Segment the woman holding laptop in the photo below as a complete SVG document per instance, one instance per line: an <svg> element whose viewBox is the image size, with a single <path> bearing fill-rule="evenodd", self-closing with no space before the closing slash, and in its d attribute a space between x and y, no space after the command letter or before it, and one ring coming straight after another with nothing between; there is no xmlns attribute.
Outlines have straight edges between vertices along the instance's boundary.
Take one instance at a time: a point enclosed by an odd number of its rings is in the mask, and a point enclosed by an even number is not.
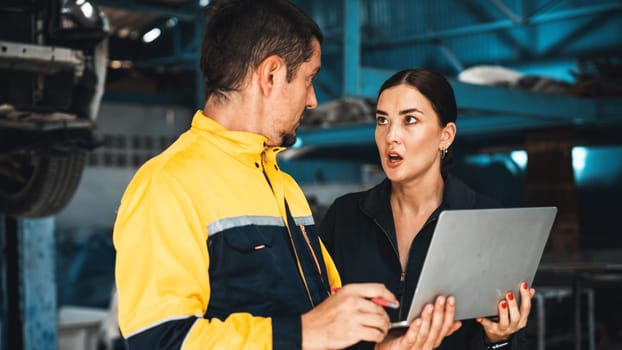
<svg viewBox="0 0 622 350"><path fill-rule="evenodd" d="M398 310L387 310L392 321L402 320L406 316L440 211L448 209L478 209L499 207L498 203L474 191L457 178L447 173L442 166L450 159L448 151L456 136L457 107L450 83L440 74L427 69L418 68L401 71L386 80L380 89L377 103L375 140L386 177L384 181L369 190L345 195L337 199L329 208L320 226L320 234L340 272L343 283L370 282L384 283L401 302ZM523 349L526 345L526 339L521 331L526 325L531 305L530 301L535 291L522 282L520 290L521 304L517 303L517 297L509 291L498 305L498 321L482 318L463 321L460 329L433 346L442 349L467 349L471 350L504 349ZM371 348L372 344L360 343L355 348ZM441 301L454 302L452 298ZM467 304L469 300L457 300Z"/></svg>

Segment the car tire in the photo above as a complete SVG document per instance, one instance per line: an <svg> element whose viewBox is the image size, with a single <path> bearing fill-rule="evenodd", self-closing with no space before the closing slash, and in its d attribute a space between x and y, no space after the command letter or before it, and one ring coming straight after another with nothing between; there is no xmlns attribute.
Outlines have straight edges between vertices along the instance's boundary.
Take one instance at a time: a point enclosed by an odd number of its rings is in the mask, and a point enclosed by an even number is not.
<svg viewBox="0 0 622 350"><path fill-rule="evenodd" d="M55 214L64 208L71 199L80 182L87 155L86 151L77 150L64 154L48 154L36 151L14 155L11 160L13 164L13 172L10 179L4 179L0 185L0 212L13 216L34 218L49 216Z"/></svg>

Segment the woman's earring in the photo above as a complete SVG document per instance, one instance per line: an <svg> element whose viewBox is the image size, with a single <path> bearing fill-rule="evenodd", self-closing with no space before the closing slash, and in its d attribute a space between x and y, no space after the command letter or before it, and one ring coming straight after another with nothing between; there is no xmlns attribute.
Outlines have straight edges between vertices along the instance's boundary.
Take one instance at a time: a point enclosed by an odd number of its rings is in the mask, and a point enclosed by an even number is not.
<svg viewBox="0 0 622 350"><path fill-rule="evenodd" d="M441 160L445 159L446 156L448 152L448 148L443 148L445 149L441 149Z"/></svg>

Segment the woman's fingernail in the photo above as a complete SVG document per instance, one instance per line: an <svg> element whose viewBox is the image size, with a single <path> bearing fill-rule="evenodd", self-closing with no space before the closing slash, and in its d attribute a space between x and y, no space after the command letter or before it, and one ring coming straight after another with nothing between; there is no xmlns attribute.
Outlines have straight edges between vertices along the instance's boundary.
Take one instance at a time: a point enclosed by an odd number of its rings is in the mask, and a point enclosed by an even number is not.
<svg viewBox="0 0 622 350"><path fill-rule="evenodd" d="M341 287L331 287L331 292L335 293L335 292L339 291Z"/></svg>
<svg viewBox="0 0 622 350"><path fill-rule="evenodd" d="M501 304L502 309L506 309L507 308L507 304L504 300Z"/></svg>
<svg viewBox="0 0 622 350"><path fill-rule="evenodd" d="M508 293L507 297L509 301L510 300L514 300L514 296L513 293Z"/></svg>
<svg viewBox="0 0 622 350"><path fill-rule="evenodd" d="M523 289L527 290L528 288L528 284L525 282L524 281L522 285Z"/></svg>

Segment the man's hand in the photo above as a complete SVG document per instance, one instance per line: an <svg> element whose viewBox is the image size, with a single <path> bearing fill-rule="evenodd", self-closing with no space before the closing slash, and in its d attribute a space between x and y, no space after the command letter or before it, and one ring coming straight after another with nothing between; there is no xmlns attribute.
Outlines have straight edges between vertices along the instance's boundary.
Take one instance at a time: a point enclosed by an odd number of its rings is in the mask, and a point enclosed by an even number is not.
<svg viewBox="0 0 622 350"><path fill-rule="evenodd" d="M361 341L380 342L386 335L390 327L390 320L385 310L380 306L371 301L371 298L379 297L391 302L397 303L394 295L381 284L370 283L366 284L350 284L345 286L307 313L302 315L302 349L306 350L325 349L339 349L347 347Z"/></svg>
<svg viewBox="0 0 622 350"><path fill-rule="evenodd" d="M418 350L430 350L438 347L446 336L450 335L462 326L460 321L454 321L455 311L455 298L451 297L447 298L443 296L438 296L434 305L429 304L424 307L421 316L413 321L406 332L400 336L391 334L381 343L376 346L376 350L399 350L403 349Z"/></svg>
<svg viewBox="0 0 622 350"><path fill-rule="evenodd" d="M521 298L520 310L516 300L512 292L506 293L505 299L498 304L499 318L498 323L485 318L479 318L475 320L483 325L487 342L491 343L495 343L507 340L516 332L526 326L531 307L531 299L535 293L534 288L529 288L526 282L522 282L520 290Z"/></svg>

